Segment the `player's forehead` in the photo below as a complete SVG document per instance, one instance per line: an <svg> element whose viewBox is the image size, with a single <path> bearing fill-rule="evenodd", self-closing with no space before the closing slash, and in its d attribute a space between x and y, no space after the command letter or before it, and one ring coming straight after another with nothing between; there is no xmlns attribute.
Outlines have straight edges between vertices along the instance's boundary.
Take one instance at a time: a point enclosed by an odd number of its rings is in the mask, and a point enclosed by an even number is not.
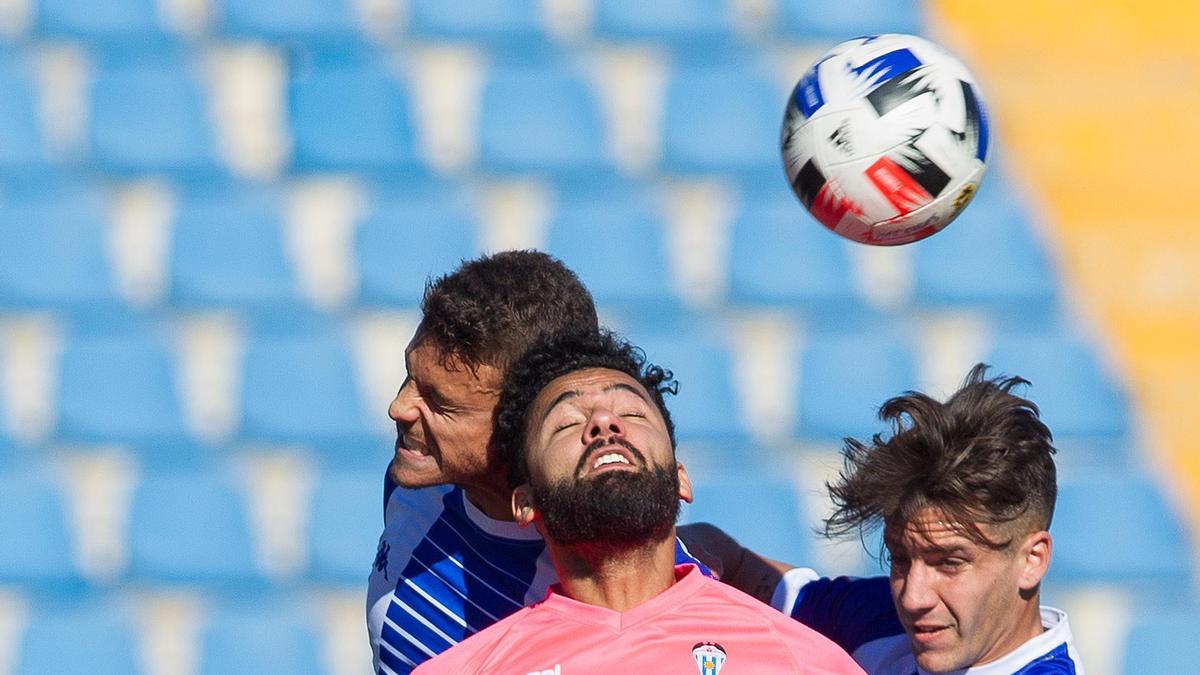
<svg viewBox="0 0 1200 675"><path fill-rule="evenodd" d="M974 530L991 535L988 523L964 522L935 506L926 506L906 521L890 523L884 530L884 543L890 550L921 551L960 550L972 550L983 547L970 534Z"/></svg>
<svg viewBox="0 0 1200 675"><path fill-rule="evenodd" d="M586 408L600 402L614 400L633 400L650 403L650 395L641 383L627 373L606 368L588 368L570 372L554 379L539 392L533 404L534 418L539 419L564 410Z"/></svg>
<svg viewBox="0 0 1200 675"><path fill-rule="evenodd" d="M480 364L472 367L455 354L433 340L419 333L414 336L405 349L405 365L408 376L422 385L436 388L448 394L491 396L498 396L504 373L489 364Z"/></svg>

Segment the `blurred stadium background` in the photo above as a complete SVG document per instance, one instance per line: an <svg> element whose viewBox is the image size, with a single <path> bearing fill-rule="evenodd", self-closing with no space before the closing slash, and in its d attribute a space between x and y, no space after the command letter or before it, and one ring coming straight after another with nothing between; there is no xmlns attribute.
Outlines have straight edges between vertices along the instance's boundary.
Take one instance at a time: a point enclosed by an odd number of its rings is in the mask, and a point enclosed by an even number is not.
<svg viewBox="0 0 1200 675"><path fill-rule="evenodd" d="M821 482L837 465L838 438L878 431L872 408L907 387L949 392L976 359L1025 377L1059 441L1061 496L1048 601L1068 609L1090 673L1192 672L1200 656L1195 537L1200 520L1200 442L1192 427L1200 370L1200 254L1191 199L1197 183L1200 9L1190 3L929 1L869 0L0 0L0 673L362 673L370 669L363 617L364 584L381 526L381 477L392 447L385 408L403 376L402 356L425 279L485 250L537 246L561 256L593 290L606 318L677 373L683 387L673 407L698 496L687 517L713 520L766 553L836 574L877 570L858 544L823 545L810 533L826 507ZM977 201L944 234L893 251L851 245L820 229L790 196L777 161L778 128L786 94L812 58L840 40L871 32L916 32L946 44L975 70L993 112L995 158Z"/></svg>

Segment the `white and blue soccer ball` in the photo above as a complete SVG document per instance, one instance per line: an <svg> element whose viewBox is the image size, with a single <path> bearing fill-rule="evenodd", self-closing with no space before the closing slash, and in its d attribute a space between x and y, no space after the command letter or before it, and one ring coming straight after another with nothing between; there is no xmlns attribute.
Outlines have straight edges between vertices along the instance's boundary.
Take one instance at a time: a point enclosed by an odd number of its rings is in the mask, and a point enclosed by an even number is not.
<svg viewBox="0 0 1200 675"><path fill-rule="evenodd" d="M986 170L990 123L977 84L965 66L939 46L913 35L888 34L848 40L825 53L798 82L788 102L781 137L781 149L787 177L797 197L817 220L836 233L859 242L877 245L899 245L922 239L942 229L958 215L974 195Z"/></svg>

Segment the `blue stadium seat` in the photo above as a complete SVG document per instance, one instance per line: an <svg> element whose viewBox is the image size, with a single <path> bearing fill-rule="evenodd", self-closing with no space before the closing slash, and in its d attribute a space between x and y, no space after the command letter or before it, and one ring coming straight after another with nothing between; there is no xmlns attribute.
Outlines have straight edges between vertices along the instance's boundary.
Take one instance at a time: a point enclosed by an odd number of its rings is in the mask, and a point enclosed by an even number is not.
<svg viewBox="0 0 1200 675"><path fill-rule="evenodd" d="M75 553L68 524L64 493L45 475L34 470L0 470L0 530L5 534L0 539L0 585L19 584L28 587L47 589L71 588L82 584L82 578L75 562Z"/></svg>
<svg viewBox="0 0 1200 675"><path fill-rule="evenodd" d="M71 604L53 603L34 613L17 649L15 675L34 675L78 669L97 675L132 675L145 672L138 654L138 639L135 619L127 609L115 603L95 602L84 602Z"/></svg>
<svg viewBox="0 0 1200 675"><path fill-rule="evenodd" d="M783 95L763 72L749 67L692 67L675 71L667 85L664 112L661 167L664 172L676 174L732 173L757 182L772 181L783 184L778 150Z"/></svg>
<svg viewBox="0 0 1200 675"><path fill-rule="evenodd" d="M810 543L814 537L811 530L813 524L806 522L793 485L778 476L764 473L750 478L698 483L694 484L694 502L684 507L683 522L709 522L720 527L749 549L773 559L798 563L813 560Z"/></svg>
<svg viewBox="0 0 1200 675"><path fill-rule="evenodd" d="M271 42L310 45L353 43L363 39L353 0L216 0L220 17L220 30L233 37L265 40Z"/></svg>
<svg viewBox="0 0 1200 675"><path fill-rule="evenodd" d="M295 311L307 307L284 245L283 200L278 191L270 188L232 188L193 191L182 198L173 229L170 254L168 302L175 307L190 309L233 309L262 313Z"/></svg>
<svg viewBox="0 0 1200 675"><path fill-rule="evenodd" d="M906 339L894 332L882 331L835 334L814 334L807 337L801 353L797 395L798 415L796 434L803 438L831 442L850 436L863 439L884 429L876 413L886 400L916 387L915 358Z"/></svg>
<svg viewBox="0 0 1200 675"><path fill-rule="evenodd" d="M413 36L425 40L474 43L507 50L518 49L523 50L548 43L548 35L542 12L541 3L536 0L462 0L452 3L435 0L410 0L407 4L408 13L407 30Z"/></svg>
<svg viewBox="0 0 1200 675"><path fill-rule="evenodd" d="M552 173L584 175L611 170L612 162L602 113L597 96L583 75L572 68L555 66L507 66L494 68L489 74L482 93L479 139L479 163L482 170L503 173Z"/></svg>
<svg viewBox="0 0 1200 675"><path fill-rule="evenodd" d="M296 609L286 605L273 604L259 609L226 609L215 613L201 636L199 674L204 675L222 675L238 673L286 673L298 675L324 673L321 640L316 628L301 617Z"/></svg>
<svg viewBox="0 0 1200 675"><path fill-rule="evenodd" d="M159 173L205 176L225 174L225 170L209 112L210 108L206 86L196 69L187 60L166 58L153 60L119 60L103 66L92 84L90 126L92 161L102 170L128 174Z"/></svg>
<svg viewBox="0 0 1200 675"><path fill-rule="evenodd" d="M748 434L743 408L733 381L733 353L728 343L716 330L704 325L704 319L696 319L693 323L682 322L678 324L635 326L624 334L635 344L644 349L650 362L672 371L679 381L678 395L665 397L675 423L678 442L745 439Z"/></svg>
<svg viewBox="0 0 1200 675"><path fill-rule="evenodd" d="M581 190L562 194L549 227L548 251L577 273L592 294L597 304L606 308L657 315L679 311L682 306L675 290L668 253L667 229L661 204L642 187L619 189Z"/></svg>
<svg viewBox="0 0 1200 675"><path fill-rule="evenodd" d="M337 463L354 465L367 462L377 466L381 451L390 449L390 444L379 430L378 420L384 418L387 402L382 400L376 410L367 410L355 379L355 365L347 342L337 333L317 330L292 332L271 332L251 337L246 347L242 383L242 412L241 437L250 442L310 445Z"/></svg>
<svg viewBox="0 0 1200 675"><path fill-rule="evenodd" d="M1065 332L1040 332L1031 334L1001 333L995 336L995 345L985 360L998 371L1024 377L1032 383L1026 395L1038 405L1043 418L1057 439L1084 439L1092 441L1119 441L1127 438L1130 428L1130 403L1118 383L1107 371L1092 346L1079 335Z"/></svg>
<svg viewBox="0 0 1200 675"><path fill-rule="evenodd" d="M299 171L359 171L408 174L425 170L408 86L400 77L380 64L352 58L342 62L319 63L299 68L293 73L290 88L290 112L293 142L293 164Z"/></svg>
<svg viewBox="0 0 1200 675"><path fill-rule="evenodd" d="M55 310L79 314L99 314L122 311L125 307L118 296L115 275L107 255L107 201L100 193L89 191L52 192L38 198L14 199L0 204L0 280L0 308L15 310Z"/></svg>
<svg viewBox="0 0 1200 675"><path fill-rule="evenodd" d="M1189 610L1159 611L1136 618L1125 642L1123 667L1121 672L1127 675L1190 673L1200 661L1200 640L1195 639L1200 633L1200 605Z"/></svg>
<svg viewBox="0 0 1200 675"><path fill-rule="evenodd" d="M318 582L357 587L363 583L364 560L376 550L383 513L383 475L380 468L349 471L329 471L322 473L313 493L309 514L309 567L308 577Z"/></svg>
<svg viewBox="0 0 1200 675"><path fill-rule="evenodd" d="M647 43L675 48L708 48L730 42L734 34L733 27L732 4L723 0L664 0L657 2L643 2L639 0L598 0L595 5L592 31L599 39L623 43Z"/></svg>
<svg viewBox="0 0 1200 675"><path fill-rule="evenodd" d="M87 444L130 443L143 448L154 448L165 451L189 445L190 441L184 420L184 409L176 376L175 361L172 346L164 336L150 332L117 331L113 334L86 334L70 336L66 343L60 366L57 436L62 441Z"/></svg>
<svg viewBox="0 0 1200 675"><path fill-rule="evenodd" d="M36 30L40 35L54 39L80 40L102 48L132 49L160 47L175 39L153 0L35 0Z"/></svg>
<svg viewBox="0 0 1200 675"><path fill-rule="evenodd" d="M866 310L862 297L857 292L852 272L849 248L852 244L820 226L808 216L800 203L784 187L767 195L750 194L746 197L732 224L728 301L740 305L796 308L803 312L824 317L859 314Z"/></svg>
<svg viewBox="0 0 1200 675"><path fill-rule="evenodd" d="M1179 514L1167 501L1163 492L1151 479L1135 472L1109 470L1077 473L1060 478L1058 502L1050 530L1055 540L1054 556L1049 572L1052 583L1104 583L1159 590L1168 595L1190 586L1193 576L1191 539Z"/></svg>
<svg viewBox="0 0 1200 675"><path fill-rule="evenodd" d="M924 25L920 4L906 0L778 0L777 28L780 33L788 38L804 42L834 43L860 36L885 33L922 34Z"/></svg>
<svg viewBox="0 0 1200 675"><path fill-rule="evenodd" d="M257 565L245 500L229 479L219 472L154 473L143 476L135 487L130 516L130 561L127 574L130 579L143 583L161 584L214 585L226 590L257 587L263 583L263 576Z"/></svg>
<svg viewBox="0 0 1200 675"><path fill-rule="evenodd" d="M1019 198L997 167L984 178L978 195L958 219L942 232L913 247L915 276L915 302L922 306L958 309L981 309L999 316L1019 318L1023 323L1051 315L1057 306L1059 287L1055 266L1034 234L1034 227Z"/></svg>
<svg viewBox="0 0 1200 675"><path fill-rule="evenodd" d="M592 31L600 38L621 41L641 41L669 45L689 41L711 42L727 39L732 33L731 5L721 0L672 0L656 3L643 3L632 0L597 0Z"/></svg>
<svg viewBox="0 0 1200 675"><path fill-rule="evenodd" d="M359 274L358 303L373 306L414 307L419 305L426 281L457 267L461 260L474 257L480 253L478 227L471 197L462 190L445 186L419 186L382 184L374 188L369 211L359 223L356 234L355 251Z"/></svg>
<svg viewBox="0 0 1200 675"><path fill-rule="evenodd" d="M15 56L9 56L0 62L0 138L5 139L0 145L0 177L20 176L30 171L43 170L49 166L50 157L39 117L40 104L38 91L31 64L28 60Z"/></svg>

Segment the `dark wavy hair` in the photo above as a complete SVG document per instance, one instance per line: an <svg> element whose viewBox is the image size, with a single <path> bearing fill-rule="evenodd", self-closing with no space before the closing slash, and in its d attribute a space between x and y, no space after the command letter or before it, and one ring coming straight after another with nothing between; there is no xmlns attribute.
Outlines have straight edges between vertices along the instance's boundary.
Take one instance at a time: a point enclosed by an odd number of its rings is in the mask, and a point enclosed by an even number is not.
<svg viewBox="0 0 1200 675"><path fill-rule="evenodd" d="M598 329L598 320L592 296L576 275L559 260L545 253L532 250L514 250L489 255L465 262L456 270L429 282L426 287L421 306L423 316L417 334L423 339L429 339L441 349L443 361L453 356L472 369L486 363L502 371L533 344L547 336L566 331L594 331Z"/></svg>
<svg viewBox="0 0 1200 675"><path fill-rule="evenodd" d="M875 435L869 445L847 437L843 451L844 467L837 481L826 484L837 510L824 522L826 536L862 535L883 525L885 533L909 524L925 506L939 508L972 541L1002 550L1019 534L1048 528L1053 515L1057 492L1052 436L1034 403L1011 392L1016 386L1030 383L1021 377L986 378L987 364L975 365L961 388L943 403L921 393L911 391L885 402L879 412L880 418L893 426L891 438ZM1010 537L1008 541L995 542L982 531L980 523L997 526Z"/></svg>
<svg viewBox="0 0 1200 675"><path fill-rule="evenodd" d="M585 332L571 332L557 335L536 344L511 366L508 372L497 409L493 437L501 458L508 468L510 487L516 487L529 481L525 442L530 409L538 394L554 380L569 373L592 368L602 368L626 373L646 389L665 421L672 448L676 445L674 425L664 400L664 395L677 393L678 385L670 371L648 363L642 350L606 330Z"/></svg>

